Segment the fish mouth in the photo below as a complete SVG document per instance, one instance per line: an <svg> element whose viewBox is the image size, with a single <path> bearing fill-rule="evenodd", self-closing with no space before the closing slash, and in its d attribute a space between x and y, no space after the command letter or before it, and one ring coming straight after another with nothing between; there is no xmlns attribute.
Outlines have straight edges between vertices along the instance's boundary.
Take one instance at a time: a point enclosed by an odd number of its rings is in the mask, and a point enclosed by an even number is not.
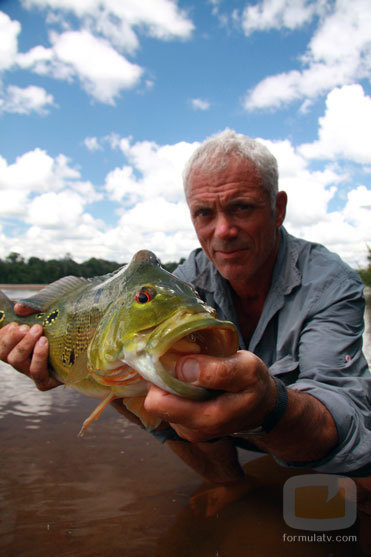
<svg viewBox="0 0 371 557"><path fill-rule="evenodd" d="M184 311L179 311L164 322L156 327L148 337L146 348L160 358L172 350L178 353L201 353L219 357L228 356L236 351L238 344L238 340L235 327L231 322L220 320L212 316L208 313L203 313L189 314Z"/></svg>
<svg viewBox="0 0 371 557"><path fill-rule="evenodd" d="M233 323L218 319L207 312L195 313L189 313L184 310L180 310L149 332L145 345L141 351L141 355L137 354L136 365L140 367L139 371L144 378L171 393L195 400L205 400L215 395L215 391L211 391L207 389L183 382L175 377L175 369L177 360L183 356L195 354L204 354L216 357L226 357L235 353L238 348L238 334ZM151 368L155 373L151 374Z"/></svg>

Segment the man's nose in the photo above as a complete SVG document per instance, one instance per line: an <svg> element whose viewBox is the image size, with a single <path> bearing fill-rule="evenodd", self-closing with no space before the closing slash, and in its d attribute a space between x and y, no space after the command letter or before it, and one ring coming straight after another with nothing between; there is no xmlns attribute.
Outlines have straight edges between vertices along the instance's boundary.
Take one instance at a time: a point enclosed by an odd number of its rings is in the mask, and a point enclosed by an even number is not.
<svg viewBox="0 0 371 557"><path fill-rule="evenodd" d="M215 236L221 239L228 239L235 238L238 233L238 229L233 223L229 216L222 213L217 216L215 227Z"/></svg>

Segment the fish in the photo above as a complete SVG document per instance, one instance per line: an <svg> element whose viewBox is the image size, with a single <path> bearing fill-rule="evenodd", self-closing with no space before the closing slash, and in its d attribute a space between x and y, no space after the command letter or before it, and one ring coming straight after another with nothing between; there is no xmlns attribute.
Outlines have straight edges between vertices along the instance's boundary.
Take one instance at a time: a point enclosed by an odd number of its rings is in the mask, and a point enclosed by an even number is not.
<svg viewBox="0 0 371 557"><path fill-rule="evenodd" d="M64 277L48 285L31 297L17 301L34 309L38 312L23 318L14 313L14 303L0 290L0 328L11 322L30 325L40 323L49 342L49 370L60 382L89 397L102 400L83 423L78 435L82 436L89 425L100 416L109 403L118 398L133 413L139 418L146 429L153 431L162 421L145 411L144 402L150 382L168 392L186 398L199 401L207 400L216 395L216 391L186 383L175 377L176 362L182 356L192 354L207 354L216 357L226 357L235 353L238 348L238 334L234 323L218 318L216 311L205 303L190 284L186 283L164 269L155 254L147 250L141 250L135 254L129 264L123 266L113 273L88 279L81 277L70 276Z"/></svg>

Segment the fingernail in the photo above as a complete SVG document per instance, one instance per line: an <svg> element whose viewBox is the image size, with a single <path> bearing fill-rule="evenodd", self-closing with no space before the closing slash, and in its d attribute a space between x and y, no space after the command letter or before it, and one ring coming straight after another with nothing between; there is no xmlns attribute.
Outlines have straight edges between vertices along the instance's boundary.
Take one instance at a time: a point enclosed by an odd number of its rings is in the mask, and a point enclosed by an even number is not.
<svg viewBox="0 0 371 557"><path fill-rule="evenodd" d="M180 377L183 381L191 383L197 380L199 376L200 370L198 361L192 358L189 358L184 361L181 366L180 370Z"/></svg>
<svg viewBox="0 0 371 557"><path fill-rule="evenodd" d="M48 341L46 337L42 336L37 342L38 345L40 346L44 346L48 344Z"/></svg>
<svg viewBox="0 0 371 557"><path fill-rule="evenodd" d="M25 325L21 325L19 328L19 331L23 333L27 333L29 330L29 326Z"/></svg>
<svg viewBox="0 0 371 557"><path fill-rule="evenodd" d="M40 325L36 324L32 326L30 330L30 333L35 335L40 333Z"/></svg>

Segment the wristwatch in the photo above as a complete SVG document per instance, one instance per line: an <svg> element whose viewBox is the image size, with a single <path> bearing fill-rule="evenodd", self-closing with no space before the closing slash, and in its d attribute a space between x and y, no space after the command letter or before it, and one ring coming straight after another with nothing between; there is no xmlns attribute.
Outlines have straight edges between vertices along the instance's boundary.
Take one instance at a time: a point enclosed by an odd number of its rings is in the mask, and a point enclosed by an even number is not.
<svg viewBox="0 0 371 557"><path fill-rule="evenodd" d="M277 398L273 409L265 418L261 425L251 429L229 434L233 437L240 437L246 435L263 435L270 432L277 424L283 416L287 408L288 402L288 392L286 387L282 380L274 376L272 377L276 384L277 392Z"/></svg>

